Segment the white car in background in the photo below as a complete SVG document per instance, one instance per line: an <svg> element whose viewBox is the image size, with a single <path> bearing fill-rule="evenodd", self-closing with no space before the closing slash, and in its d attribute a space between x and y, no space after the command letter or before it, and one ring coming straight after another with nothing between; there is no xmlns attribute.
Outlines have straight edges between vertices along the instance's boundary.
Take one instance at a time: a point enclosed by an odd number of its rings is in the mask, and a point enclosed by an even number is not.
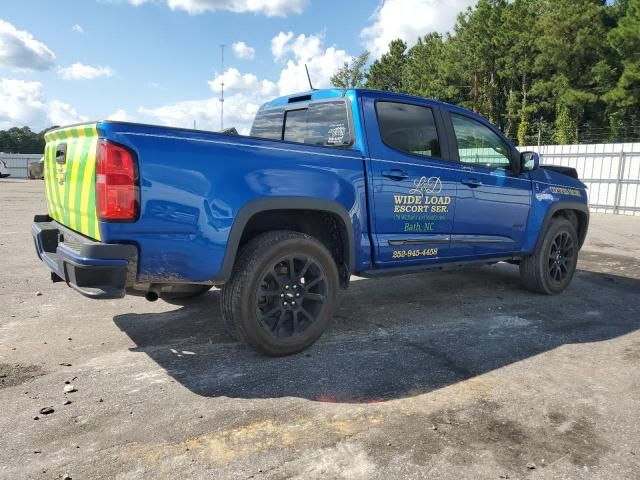
<svg viewBox="0 0 640 480"><path fill-rule="evenodd" d="M5 178L10 176L10 173L6 162L5 161L0 159L0 178Z"/></svg>

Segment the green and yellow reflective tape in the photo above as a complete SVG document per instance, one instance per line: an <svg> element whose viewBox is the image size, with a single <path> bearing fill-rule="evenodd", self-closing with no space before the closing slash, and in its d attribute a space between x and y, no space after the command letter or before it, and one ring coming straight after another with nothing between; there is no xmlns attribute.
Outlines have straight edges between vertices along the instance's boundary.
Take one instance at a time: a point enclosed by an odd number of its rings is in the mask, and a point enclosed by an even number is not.
<svg viewBox="0 0 640 480"><path fill-rule="evenodd" d="M98 138L97 124L88 124L52 130L45 135L46 144L45 151L45 189L49 213L51 217L75 231L97 240L101 239L97 215L95 197L95 172ZM56 164L56 150L61 143L66 143L66 162L62 165Z"/></svg>

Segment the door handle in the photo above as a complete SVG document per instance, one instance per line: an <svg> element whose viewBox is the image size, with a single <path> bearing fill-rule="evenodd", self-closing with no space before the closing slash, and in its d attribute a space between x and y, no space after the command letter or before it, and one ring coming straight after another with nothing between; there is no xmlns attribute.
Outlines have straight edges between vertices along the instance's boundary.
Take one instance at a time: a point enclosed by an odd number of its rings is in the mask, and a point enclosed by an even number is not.
<svg viewBox="0 0 640 480"><path fill-rule="evenodd" d="M472 188L476 188L483 185L483 183L475 178L466 178L468 179L463 179L461 183L468 186Z"/></svg>
<svg viewBox="0 0 640 480"><path fill-rule="evenodd" d="M409 175L405 172L401 170L397 169L394 169L390 170L383 170L381 173L382 176L398 181L408 178Z"/></svg>

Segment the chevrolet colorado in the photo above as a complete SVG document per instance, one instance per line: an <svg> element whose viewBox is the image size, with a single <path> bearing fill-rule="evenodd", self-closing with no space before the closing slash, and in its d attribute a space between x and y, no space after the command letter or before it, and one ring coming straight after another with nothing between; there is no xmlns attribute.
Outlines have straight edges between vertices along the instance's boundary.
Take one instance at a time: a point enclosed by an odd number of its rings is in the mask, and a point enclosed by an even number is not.
<svg viewBox="0 0 640 480"><path fill-rule="evenodd" d="M325 89L278 98L261 106L248 136L108 121L60 128L47 133L44 170L48 213L36 216L32 228L37 254L51 271L52 280L64 282L90 298L119 298L129 293L169 301L202 294L213 286L221 287L221 314L231 334L267 355L285 355L301 351L315 342L330 323L339 287L347 288L351 274L367 277L504 261L518 264L525 288L550 295L562 292L571 281L589 223L586 189L572 169L540 166L536 152L520 153L504 135L484 118L460 107L407 95L359 89Z"/></svg>

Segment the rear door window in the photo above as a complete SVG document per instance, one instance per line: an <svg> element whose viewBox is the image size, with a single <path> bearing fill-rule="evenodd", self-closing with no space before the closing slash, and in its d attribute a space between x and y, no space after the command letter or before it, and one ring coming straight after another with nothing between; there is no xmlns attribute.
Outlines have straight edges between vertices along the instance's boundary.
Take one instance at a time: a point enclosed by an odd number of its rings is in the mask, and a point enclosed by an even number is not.
<svg viewBox="0 0 640 480"><path fill-rule="evenodd" d="M437 158L441 157L441 150L434 117L432 109L428 107L410 104L382 101L376 103L376 109L381 138L386 145L396 150L414 155Z"/></svg>

